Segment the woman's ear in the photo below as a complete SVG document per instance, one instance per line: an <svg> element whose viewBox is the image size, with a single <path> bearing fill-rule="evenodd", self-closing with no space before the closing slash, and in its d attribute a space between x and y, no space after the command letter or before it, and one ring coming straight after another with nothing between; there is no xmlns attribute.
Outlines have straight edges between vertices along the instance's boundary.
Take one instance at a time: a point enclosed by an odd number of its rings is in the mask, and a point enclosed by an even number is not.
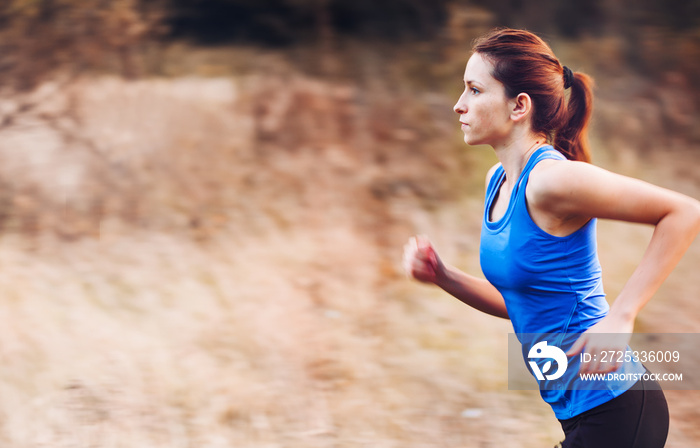
<svg viewBox="0 0 700 448"><path fill-rule="evenodd" d="M512 100L511 117L512 120L518 122L529 117L532 111L532 101L529 95L525 93L520 93Z"/></svg>

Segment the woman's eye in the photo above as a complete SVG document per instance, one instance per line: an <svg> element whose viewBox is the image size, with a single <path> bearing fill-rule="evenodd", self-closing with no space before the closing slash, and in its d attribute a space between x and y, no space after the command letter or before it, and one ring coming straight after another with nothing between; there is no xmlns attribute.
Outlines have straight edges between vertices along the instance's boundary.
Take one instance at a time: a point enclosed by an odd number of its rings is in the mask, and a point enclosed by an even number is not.
<svg viewBox="0 0 700 448"><path fill-rule="evenodd" d="M471 88L470 89L471 93L475 95L476 95L481 92L477 89L473 87Z"/></svg>

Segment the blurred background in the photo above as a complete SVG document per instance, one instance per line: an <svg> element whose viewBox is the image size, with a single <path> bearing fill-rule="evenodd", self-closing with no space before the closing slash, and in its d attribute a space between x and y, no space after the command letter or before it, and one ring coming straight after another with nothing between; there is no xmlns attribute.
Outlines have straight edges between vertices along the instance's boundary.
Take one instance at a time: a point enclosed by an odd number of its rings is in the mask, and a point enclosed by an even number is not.
<svg viewBox="0 0 700 448"><path fill-rule="evenodd" d="M7 447L549 447L563 438L558 422L536 392L507 390L507 322L482 315L436 289L407 281L401 269L402 246L411 234L428 233L445 261L479 276L478 242L485 173L496 160L489 147L466 147L452 107L462 90L462 74L474 38L495 26L525 27L546 38L564 65L593 75L597 85L592 134L595 164L700 198L700 3L696 0L489 0L1 0L0 7L0 445ZM695 243L667 282L638 318L636 332L700 332L697 272L700 243ZM599 247L609 296L612 301L638 262L652 232L649 227L601 221ZM700 391L668 391L672 422L668 448L700 446Z"/></svg>

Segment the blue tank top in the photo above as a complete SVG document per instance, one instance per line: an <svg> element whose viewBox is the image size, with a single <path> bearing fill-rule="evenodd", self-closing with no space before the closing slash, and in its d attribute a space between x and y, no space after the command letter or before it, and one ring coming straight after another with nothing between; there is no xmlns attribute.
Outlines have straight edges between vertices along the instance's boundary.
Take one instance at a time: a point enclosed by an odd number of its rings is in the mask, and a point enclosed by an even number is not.
<svg viewBox="0 0 700 448"><path fill-rule="evenodd" d="M596 219L592 220L570 235L562 237L554 236L544 231L531 219L527 207L525 192L531 170L540 161L546 159L566 160L563 155L550 146L543 146L532 154L513 189L506 213L499 220L491 221L489 217L497 193L505 178L503 166L498 167L488 183L481 233L480 260L483 274L502 294L515 332L522 346L522 352L527 363L531 348L539 341L548 340L548 345L555 345L566 352L577 338L577 334L582 333L604 317L609 309L602 286L602 274L597 254L596 231ZM636 382L631 374L618 381L581 381L578 375L580 356L569 358L568 367L563 377L555 380L538 381L542 398L551 405L558 419L567 419L610 400L630 388ZM640 363L632 361L624 364L616 373L641 374L646 370Z"/></svg>

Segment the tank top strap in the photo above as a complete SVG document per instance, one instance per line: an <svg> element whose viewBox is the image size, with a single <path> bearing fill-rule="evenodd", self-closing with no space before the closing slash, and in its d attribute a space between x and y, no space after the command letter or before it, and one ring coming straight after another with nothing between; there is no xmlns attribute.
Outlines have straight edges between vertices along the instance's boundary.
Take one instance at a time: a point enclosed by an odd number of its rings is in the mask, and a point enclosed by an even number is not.
<svg viewBox="0 0 700 448"><path fill-rule="evenodd" d="M486 193L487 200L492 198L492 197L499 188L501 183L502 183L504 174L504 170L503 165L499 164L493 173L489 181L487 188Z"/></svg>

